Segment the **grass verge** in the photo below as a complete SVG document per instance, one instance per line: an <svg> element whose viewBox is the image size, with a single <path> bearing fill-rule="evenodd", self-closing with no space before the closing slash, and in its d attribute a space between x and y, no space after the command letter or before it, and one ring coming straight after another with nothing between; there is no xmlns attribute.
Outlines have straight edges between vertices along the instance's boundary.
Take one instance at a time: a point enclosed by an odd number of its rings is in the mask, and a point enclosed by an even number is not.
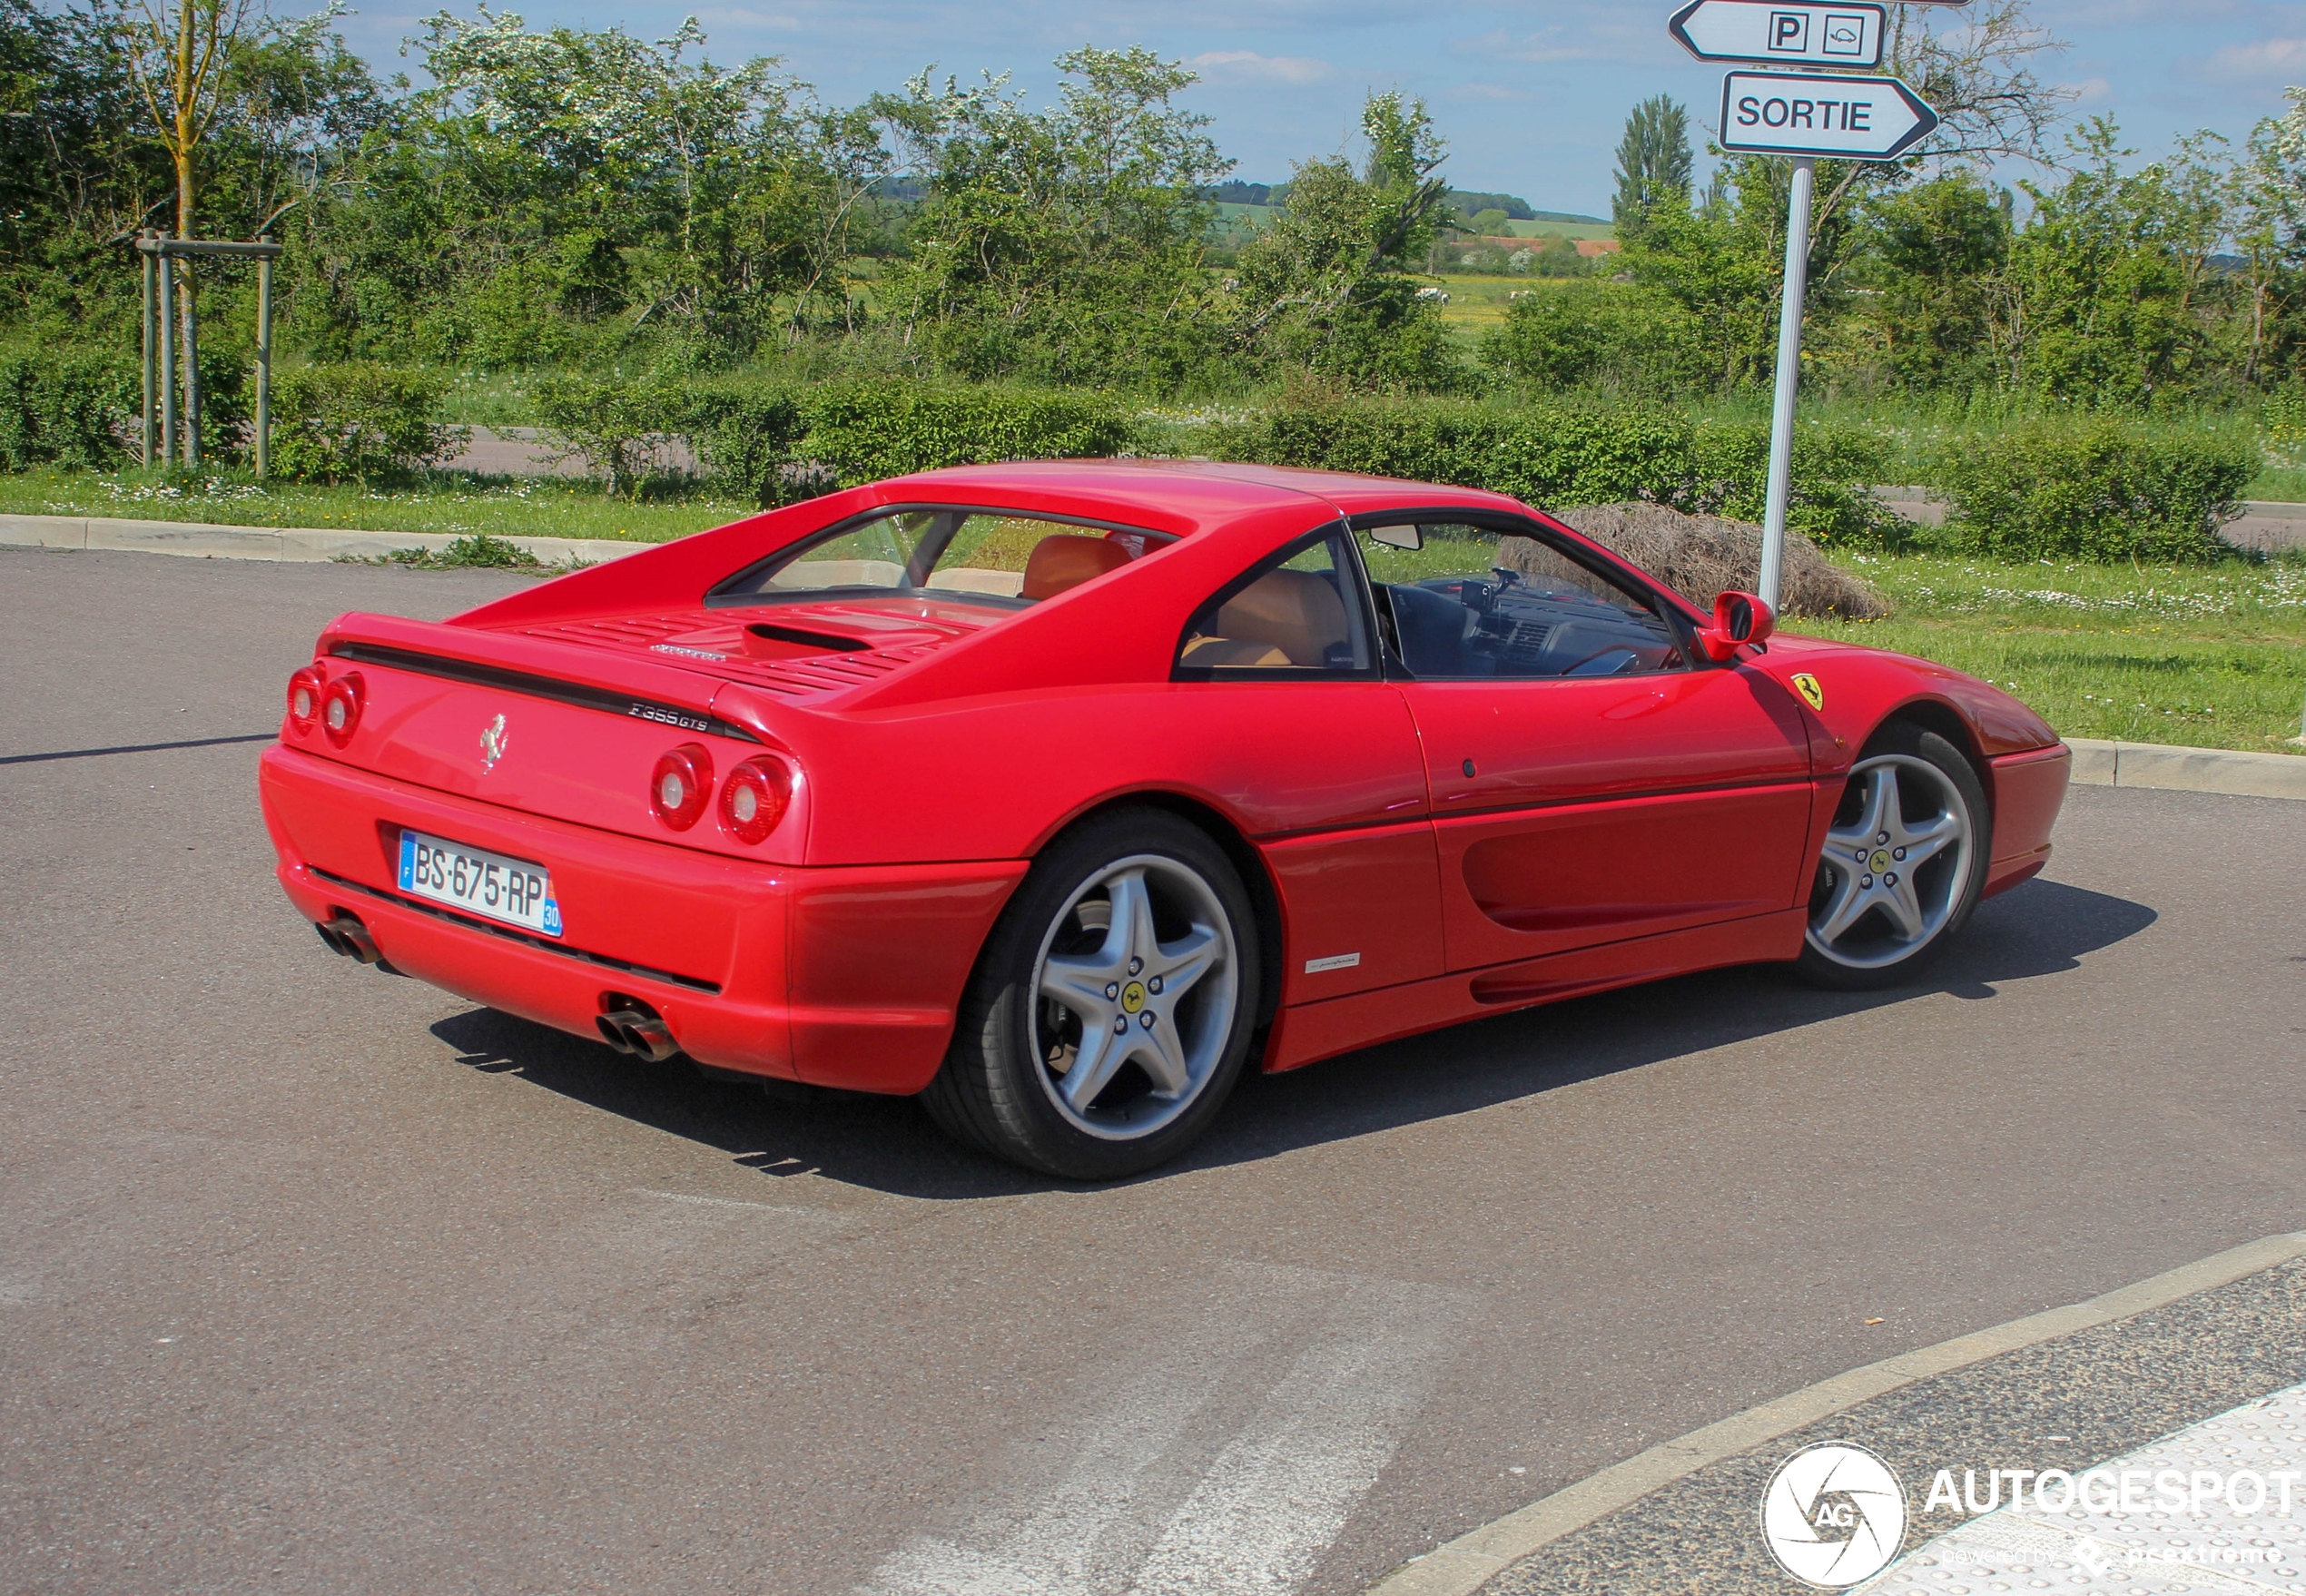
<svg viewBox="0 0 2306 1596"><path fill-rule="evenodd" d="M1926 556L1841 556L1841 563L1890 597L1896 612L1881 621L1798 620L1789 628L1927 657L2003 685L2042 714L2065 735L2293 754L2306 697L2306 560L2173 569L2042 563L2026 565Z"/></svg>
<svg viewBox="0 0 2306 1596"><path fill-rule="evenodd" d="M596 482L562 478L495 478L435 472L420 486L396 490L261 483L225 475L174 483L133 471L100 475L38 468L18 474L0 474L0 514L45 514L285 527L660 541L727 523L755 512L752 506L705 498L635 502L608 495Z"/></svg>

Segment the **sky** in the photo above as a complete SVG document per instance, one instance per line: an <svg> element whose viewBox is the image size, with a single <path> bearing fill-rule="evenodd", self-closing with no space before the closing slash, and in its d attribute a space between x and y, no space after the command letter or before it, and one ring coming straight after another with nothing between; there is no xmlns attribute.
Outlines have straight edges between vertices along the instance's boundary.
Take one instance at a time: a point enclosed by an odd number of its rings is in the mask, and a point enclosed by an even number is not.
<svg viewBox="0 0 2306 1596"><path fill-rule="evenodd" d="M1039 99L1054 90L1053 57L1075 46L1144 44L1202 74L1183 101L1214 117L1213 133L1245 181L1285 182L1293 163L1351 147L1365 94L1394 87L1427 101L1453 153L1444 171L1457 188L1519 194L1539 209L1608 215L1614 152L1628 109L1645 96L1671 94L1707 128L1719 117L1720 68L1693 62L1665 34L1670 0L1614 5L1606 0L1467 0L1435 9L1381 0L711 0L694 6L715 61L774 54L831 102L853 103L931 64L970 80L981 71L1005 72ZM2143 160L2164 152L2173 138L2203 127L2241 141L2259 118L2284 110L2283 85L2306 84L2306 0L2034 0L2034 18L2071 47L2047 62L2042 75L2077 90L2076 114L2112 114ZM650 38L670 34L693 7L655 0L497 0L535 26L618 26ZM421 14L371 3L340 24L356 49L395 71L399 41L419 32Z"/></svg>

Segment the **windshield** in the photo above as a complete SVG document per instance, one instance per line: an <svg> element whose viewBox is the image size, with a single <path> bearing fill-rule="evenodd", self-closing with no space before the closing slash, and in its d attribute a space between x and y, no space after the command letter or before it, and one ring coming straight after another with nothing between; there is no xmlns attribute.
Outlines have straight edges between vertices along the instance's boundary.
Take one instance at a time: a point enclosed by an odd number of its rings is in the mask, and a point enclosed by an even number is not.
<svg viewBox="0 0 2306 1596"><path fill-rule="evenodd" d="M881 514L763 562L721 586L712 596L719 604L775 602L811 598L935 596L947 600L1005 608L1021 607L1103 576L1170 540L1162 535L978 509L912 508Z"/></svg>

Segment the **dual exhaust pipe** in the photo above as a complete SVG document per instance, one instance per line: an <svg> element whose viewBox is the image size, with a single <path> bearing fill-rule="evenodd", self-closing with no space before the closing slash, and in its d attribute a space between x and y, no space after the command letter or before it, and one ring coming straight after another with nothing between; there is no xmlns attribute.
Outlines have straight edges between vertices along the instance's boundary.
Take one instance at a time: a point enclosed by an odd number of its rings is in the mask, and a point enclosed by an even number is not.
<svg viewBox="0 0 2306 1596"><path fill-rule="evenodd" d="M618 994L610 994L607 1010L595 1020L603 1041L618 1051L662 1063L677 1056L681 1049L667 1023L647 1003ZM356 917L340 910L327 921L315 923L318 935L331 951L368 965L390 970L369 929Z"/></svg>
<svg viewBox="0 0 2306 1596"><path fill-rule="evenodd" d="M317 923L315 928L320 939L335 953L355 959L365 965L383 966L384 958L371 934L360 921L348 913L340 911L329 921Z"/></svg>
<svg viewBox="0 0 2306 1596"><path fill-rule="evenodd" d="M645 1004L621 996L612 999L612 1006L595 1020L604 1041L616 1050L659 1063L670 1060L681 1051L666 1022Z"/></svg>

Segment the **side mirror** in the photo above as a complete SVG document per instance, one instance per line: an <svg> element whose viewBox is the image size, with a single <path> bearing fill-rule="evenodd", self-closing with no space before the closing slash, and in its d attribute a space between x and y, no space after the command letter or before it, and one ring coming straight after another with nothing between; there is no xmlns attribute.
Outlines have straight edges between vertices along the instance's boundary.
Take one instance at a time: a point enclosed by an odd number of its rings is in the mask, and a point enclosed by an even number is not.
<svg viewBox="0 0 2306 1596"><path fill-rule="evenodd" d="M1710 659L1721 662L1733 657L1739 646L1762 645L1774 633L1775 616L1769 605L1755 595L1733 590L1720 594L1715 602L1712 625L1700 630L1697 638Z"/></svg>

